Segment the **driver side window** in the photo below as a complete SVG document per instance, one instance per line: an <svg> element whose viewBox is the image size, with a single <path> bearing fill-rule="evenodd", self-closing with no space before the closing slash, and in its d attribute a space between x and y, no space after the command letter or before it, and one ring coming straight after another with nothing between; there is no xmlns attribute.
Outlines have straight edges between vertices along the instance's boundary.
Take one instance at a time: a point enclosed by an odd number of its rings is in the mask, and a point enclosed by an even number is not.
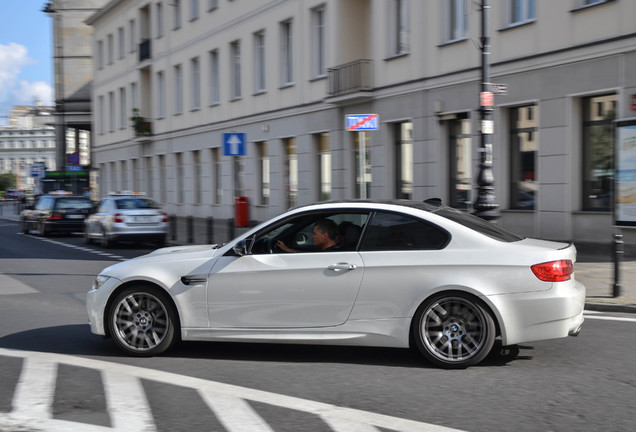
<svg viewBox="0 0 636 432"><path fill-rule="evenodd" d="M252 243L251 254L285 253L280 247L280 241L288 249L295 253L329 251L352 251L356 250L363 228L369 218L368 212L352 211L341 211L337 212L315 212L298 215L263 231L257 235ZM317 222L328 219L335 228L329 235L334 245L328 248L321 248L319 244L314 244L314 230Z"/></svg>

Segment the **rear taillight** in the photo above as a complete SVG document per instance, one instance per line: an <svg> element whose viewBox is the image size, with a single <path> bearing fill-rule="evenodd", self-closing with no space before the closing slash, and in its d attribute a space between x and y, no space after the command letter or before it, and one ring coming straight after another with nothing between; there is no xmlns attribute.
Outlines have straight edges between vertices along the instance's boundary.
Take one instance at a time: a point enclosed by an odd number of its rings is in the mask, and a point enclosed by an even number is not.
<svg viewBox="0 0 636 432"><path fill-rule="evenodd" d="M48 217L48 220L62 220L63 218L63 216L59 214L53 214Z"/></svg>
<svg viewBox="0 0 636 432"><path fill-rule="evenodd" d="M558 260L556 261L547 262L534 265L530 268L536 277L543 281L552 282L560 282L570 280L574 270L572 260Z"/></svg>
<svg viewBox="0 0 636 432"><path fill-rule="evenodd" d="M124 221L121 213L117 213L113 215L113 222L118 223L123 223Z"/></svg>
<svg viewBox="0 0 636 432"><path fill-rule="evenodd" d="M163 216L162 222L166 223L169 222L169 216L167 214L163 213L162 212Z"/></svg>

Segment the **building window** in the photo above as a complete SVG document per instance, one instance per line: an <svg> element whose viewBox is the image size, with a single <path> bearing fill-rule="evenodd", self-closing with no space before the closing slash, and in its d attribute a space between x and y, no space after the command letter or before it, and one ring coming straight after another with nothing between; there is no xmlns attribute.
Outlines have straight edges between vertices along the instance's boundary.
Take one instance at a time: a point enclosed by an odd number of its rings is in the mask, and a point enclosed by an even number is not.
<svg viewBox="0 0 636 432"><path fill-rule="evenodd" d="M108 95L109 97L108 101L109 105L109 132L113 132L115 129L115 93L110 91Z"/></svg>
<svg viewBox="0 0 636 432"><path fill-rule="evenodd" d="M217 105L220 101L219 73L219 66L218 51L214 50L210 52L210 70L209 74L210 94L210 105Z"/></svg>
<svg viewBox="0 0 636 432"><path fill-rule="evenodd" d="M145 172L146 170L145 179L145 188L146 192L150 197L154 197L153 180L154 171L153 168L153 157L145 157Z"/></svg>
<svg viewBox="0 0 636 432"><path fill-rule="evenodd" d="M129 52L132 52L131 53L136 51L136 38L135 25L135 21L136 20L132 19L128 21L128 25L129 31L128 30L129 45Z"/></svg>
<svg viewBox="0 0 636 432"><path fill-rule="evenodd" d="M592 210L609 211L611 207L611 198L613 190L614 174L614 128L613 121L616 115L617 94L607 94L598 96L583 98L583 105L583 210Z"/></svg>
<svg viewBox="0 0 636 432"><path fill-rule="evenodd" d="M254 34L254 93L261 93L265 91L266 84L265 73L266 66L265 51L265 35L264 31L260 31Z"/></svg>
<svg viewBox="0 0 636 432"><path fill-rule="evenodd" d="M409 31L408 26L408 0L392 0L393 7L392 13L392 27L391 55L397 55L408 53L408 35Z"/></svg>
<svg viewBox="0 0 636 432"><path fill-rule="evenodd" d="M395 123L396 165L396 197L399 199L412 199L413 191L413 141L412 137L413 123L411 122Z"/></svg>
<svg viewBox="0 0 636 432"><path fill-rule="evenodd" d="M329 138L329 134L326 133L314 134L317 155L318 169L316 170L318 177L319 193L318 200L323 201L330 200L332 192L332 178L331 174L332 170L331 163L331 156Z"/></svg>
<svg viewBox="0 0 636 432"><path fill-rule="evenodd" d="M184 177L185 173L184 160L183 153L175 153L176 177L176 202L180 204L184 203L185 187Z"/></svg>
<svg viewBox="0 0 636 432"><path fill-rule="evenodd" d="M164 20L163 5L160 1L156 5L156 37L159 38L163 37L164 33Z"/></svg>
<svg viewBox="0 0 636 432"><path fill-rule="evenodd" d="M191 97L192 109L196 110L200 109L201 105L201 99L200 92L201 88L200 81L200 63L198 57L191 60Z"/></svg>
<svg viewBox="0 0 636 432"><path fill-rule="evenodd" d="M125 42L124 29L125 28L122 27L118 28L118 57L119 59L123 59L125 55Z"/></svg>
<svg viewBox="0 0 636 432"><path fill-rule="evenodd" d="M193 191L194 195L193 200L194 204L201 204L201 181L202 169L201 152L201 150L193 151Z"/></svg>
<svg viewBox="0 0 636 432"><path fill-rule="evenodd" d="M450 42L466 38L467 26L467 0L446 0L446 12L447 16L446 21L446 41Z"/></svg>
<svg viewBox="0 0 636 432"><path fill-rule="evenodd" d="M120 117L120 129L125 129L127 125L127 121L128 115L126 104L126 92L124 87L119 88L119 95L120 107L119 111Z"/></svg>
<svg viewBox="0 0 636 432"><path fill-rule="evenodd" d="M102 42L101 40L97 42L97 65L98 69L103 69L104 65L104 51L103 40Z"/></svg>
<svg viewBox="0 0 636 432"><path fill-rule="evenodd" d="M237 99L241 97L241 62L240 41L235 41L230 44L231 62L230 60L231 68L231 99Z"/></svg>
<svg viewBox="0 0 636 432"><path fill-rule="evenodd" d="M281 81L283 86L293 83L293 50L292 27L292 21L290 20L281 23Z"/></svg>
<svg viewBox="0 0 636 432"><path fill-rule="evenodd" d="M167 196L166 191L166 159L165 155L159 155L158 159L159 167L159 187L160 201L164 203L167 202L166 197Z"/></svg>
<svg viewBox="0 0 636 432"><path fill-rule="evenodd" d="M130 93L131 97L131 108L139 108L139 99L137 89L137 83L134 82L130 85L131 89Z"/></svg>
<svg viewBox="0 0 636 432"><path fill-rule="evenodd" d="M199 1L197 0L190 0L190 20L192 21L198 19L199 15Z"/></svg>
<svg viewBox="0 0 636 432"><path fill-rule="evenodd" d="M104 97L99 95L98 100L98 120L99 118L98 126L98 130L99 134L104 134L105 132L105 114Z"/></svg>
<svg viewBox="0 0 636 432"><path fill-rule="evenodd" d="M509 24L518 24L527 22L534 21L536 17L536 0L509 0Z"/></svg>
<svg viewBox="0 0 636 432"><path fill-rule="evenodd" d="M158 118L165 118L166 114L166 89L164 72L162 71L157 73L157 87L158 103L157 112Z"/></svg>
<svg viewBox="0 0 636 432"><path fill-rule="evenodd" d="M326 75L326 40L325 7L321 6L312 10L313 40L313 75L316 77L321 77Z"/></svg>
<svg viewBox="0 0 636 432"><path fill-rule="evenodd" d="M174 83L175 99L174 114L183 114L183 83L182 70L181 65L176 65L174 68Z"/></svg>
<svg viewBox="0 0 636 432"><path fill-rule="evenodd" d="M173 5L173 30L178 30L181 26L181 0L173 0L172 7Z"/></svg>
<svg viewBox="0 0 636 432"><path fill-rule="evenodd" d="M463 209L468 209L471 203L472 177L472 150L470 130L470 120L467 118L450 120L448 125L449 137L449 160L450 164L449 168L450 180L449 202L452 207Z"/></svg>
<svg viewBox="0 0 636 432"><path fill-rule="evenodd" d="M353 158L355 165L353 170L355 178L355 198L365 199L370 198L371 184L372 180L371 171L370 132L358 132L352 134L354 142L354 156Z"/></svg>
<svg viewBox="0 0 636 432"><path fill-rule="evenodd" d="M258 163L259 195L259 205L268 205L270 201L270 161L267 149L267 142L260 142L256 143L259 160Z"/></svg>
<svg viewBox="0 0 636 432"><path fill-rule="evenodd" d="M536 173L536 161L538 152L536 104L522 107L512 108L510 112L510 163L509 167L510 173L510 209L534 210L537 190Z"/></svg>
<svg viewBox="0 0 636 432"><path fill-rule="evenodd" d="M223 189L222 188L222 166L221 153L220 148L211 149L212 153L213 175L213 204L221 204L222 202Z"/></svg>
<svg viewBox="0 0 636 432"><path fill-rule="evenodd" d="M208 0L208 11L211 11L217 8L217 6L218 0Z"/></svg>
<svg viewBox="0 0 636 432"><path fill-rule="evenodd" d="M110 34L107 37L107 52L108 64L111 65L114 61L114 45L113 36L114 35Z"/></svg>
<svg viewBox="0 0 636 432"><path fill-rule="evenodd" d="M284 186L286 193L285 200L286 208L292 208L297 205L298 185L298 162L296 142L294 138L288 138L283 140L285 154L283 179L284 181Z"/></svg>

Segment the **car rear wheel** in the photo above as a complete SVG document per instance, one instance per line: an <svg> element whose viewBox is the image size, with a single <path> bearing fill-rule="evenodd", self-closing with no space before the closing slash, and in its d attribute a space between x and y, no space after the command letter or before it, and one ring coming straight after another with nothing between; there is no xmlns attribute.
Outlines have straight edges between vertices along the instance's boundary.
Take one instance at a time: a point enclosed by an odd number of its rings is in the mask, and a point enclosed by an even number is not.
<svg viewBox="0 0 636 432"><path fill-rule="evenodd" d="M175 340L176 328L176 313L167 295L157 289L145 286L138 286L128 288L120 293L113 302L108 314L108 320L110 333L116 343L123 351L135 356L150 356L162 353L171 346Z"/></svg>
<svg viewBox="0 0 636 432"><path fill-rule="evenodd" d="M85 227L84 232L84 240L86 244L90 244L92 243L92 239L90 236L89 231L87 227Z"/></svg>
<svg viewBox="0 0 636 432"><path fill-rule="evenodd" d="M494 321L491 315L475 300L467 296L460 294L441 293L427 300L420 308L415 316L412 330L415 341L419 350L428 361L438 366L446 368L463 368L477 364L487 356L492 348L495 340L496 332Z"/></svg>
<svg viewBox="0 0 636 432"><path fill-rule="evenodd" d="M49 234L44 223L40 222L38 227L39 229L40 236L45 237L47 237Z"/></svg>

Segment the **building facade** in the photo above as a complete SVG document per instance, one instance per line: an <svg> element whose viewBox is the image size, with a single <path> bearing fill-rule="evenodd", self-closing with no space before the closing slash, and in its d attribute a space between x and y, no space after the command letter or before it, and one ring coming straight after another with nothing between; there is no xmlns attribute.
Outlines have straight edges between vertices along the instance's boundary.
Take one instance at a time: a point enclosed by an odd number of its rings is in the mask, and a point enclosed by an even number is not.
<svg viewBox="0 0 636 432"><path fill-rule="evenodd" d="M8 127L0 127L0 173L12 173L16 175L16 188L23 191L37 191L37 177L33 176L32 168L37 165L41 165L47 169L55 170L56 164L56 152L55 131L52 125L54 107L46 107L37 105L31 106L15 106L9 113Z"/></svg>
<svg viewBox="0 0 636 432"><path fill-rule="evenodd" d="M296 205L322 200L357 198L441 198L444 203L470 211L476 195L480 159L481 11L477 3L463 0L414 1L410 0L129 0L113 0L87 21L94 29L94 80L93 84L94 164L98 168L100 193L121 189L144 190L165 205L167 211L182 216L234 218L236 197L247 197L250 219L261 221ZM499 223L521 234L548 239L607 242L613 234L614 119L635 117L636 72L636 2L624 0L496 0L489 11L490 75L500 93L494 97L494 128L492 138L495 191L501 214ZM346 122L348 115L377 114L377 131L348 131L362 116Z"/></svg>

